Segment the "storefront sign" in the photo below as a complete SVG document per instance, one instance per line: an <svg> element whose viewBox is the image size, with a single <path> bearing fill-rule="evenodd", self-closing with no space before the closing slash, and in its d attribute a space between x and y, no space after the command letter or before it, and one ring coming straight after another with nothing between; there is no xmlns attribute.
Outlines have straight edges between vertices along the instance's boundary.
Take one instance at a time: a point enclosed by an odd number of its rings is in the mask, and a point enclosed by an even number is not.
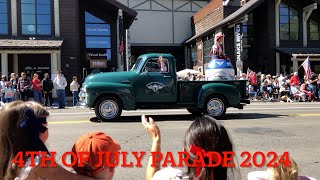
<svg viewBox="0 0 320 180"><path fill-rule="evenodd" d="M90 68L107 68L107 61L105 60L90 60Z"/></svg>
<svg viewBox="0 0 320 180"><path fill-rule="evenodd" d="M96 37L86 36L86 48L111 48L111 38L109 37Z"/></svg>
<svg viewBox="0 0 320 180"><path fill-rule="evenodd" d="M111 49L102 49L104 50L100 49L87 49L87 55L89 58L89 60L94 59L99 59L104 60L111 61Z"/></svg>
<svg viewBox="0 0 320 180"><path fill-rule="evenodd" d="M85 32L86 30L86 35L96 35L94 36L98 35L105 36L110 36L110 25L108 24L86 24L86 27Z"/></svg>
<svg viewBox="0 0 320 180"><path fill-rule="evenodd" d="M243 49L242 44L242 37L241 24L236 24L235 27L235 36L236 52L236 60L238 61L242 61L242 53Z"/></svg>

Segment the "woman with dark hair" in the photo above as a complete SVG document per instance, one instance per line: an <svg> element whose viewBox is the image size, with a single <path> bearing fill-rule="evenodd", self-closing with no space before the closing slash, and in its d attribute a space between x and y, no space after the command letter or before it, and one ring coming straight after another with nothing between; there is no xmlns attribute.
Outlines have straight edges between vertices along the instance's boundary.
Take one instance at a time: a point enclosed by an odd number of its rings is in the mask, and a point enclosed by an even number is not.
<svg viewBox="0 0 320 180"><path fill-rule="evenodd" d="M205 116L195 119L187 131L185 136L184 145L184 151L190 155L188 163L192 166L198 152L202 153L206 164L214 164L215 162L209 162L210 158L205 155L211 152L215 152L220 154L222 158L224 157L223 152L229 152L233 152L233 145L226 129L226 128L213 118L205 115ZM152 166L152 157L150 155L146 175L146 179L149 180L151 179L156 180L176 179L205 180L224 180L231 179L235 178L235 174L230 172L234 170L232 167L227 167L221 163L216 167L189 166L186 173L183 174L180 170L171 168L167 168L160 170L160 161L156 166ZM161 152L161 138L160 131L156 124L152 118L146 119L145 116L142 116L142 122L145 128L150 135L153 141L151 152ZM229 153L226 158L233 159L232 153ZM227 163L234 163L232 160ZM211 158L215 161L215 158Z"/></svg>
<svg viewBox="0 0 320 180"><path fill-rule="evenodd" d="M50 161L46 161L47 167L43 167L36 166L31 169L27 167L22 168L17 165L14 160L18 153L22 152L21 156L24 162L30 161L30 156L26 156L26 152L43 152L47 158L51 156L45 145L49 135L46 120L49 115L48 111L38 103L31 101L29 102L15 101L6 105L1 109L0 116L0 169L0 180L18 180L49 179L72 180L70 179L89 180L92 178L74 174L57 165L57 167L49 167ZM41 155L35 158L41 160Z"/></svg>

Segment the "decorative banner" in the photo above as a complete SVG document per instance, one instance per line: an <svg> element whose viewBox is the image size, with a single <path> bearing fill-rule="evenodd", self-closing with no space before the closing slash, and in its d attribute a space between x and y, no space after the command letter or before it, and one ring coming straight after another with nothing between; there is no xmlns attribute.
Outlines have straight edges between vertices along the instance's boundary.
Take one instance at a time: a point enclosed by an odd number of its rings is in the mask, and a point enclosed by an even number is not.
<svg viewBox="0 0 320 180"><path fill-rule="evenodd" d="M243 64L242 59L242 53L243 49L242 44L242 24L236 24L235 27L235 42L236 48L235 46L236 50L236 64L237 72L237 76L240 76L242 73Z"/></svg>
<svg viewBox="0 0 320 180"><path fill-rule="evenodd" d="M236 49L236 60L238 61L242 61L242 53L243 49L242 44L242 24L236 24L235 27L235 33Z"/></svg>
<svg viewBox="0 0 320 180"><path fill-rule="evenodd" d="M107 61L105 60L95 59L97 60L90 60L90 68L107 68Z"/></svg>

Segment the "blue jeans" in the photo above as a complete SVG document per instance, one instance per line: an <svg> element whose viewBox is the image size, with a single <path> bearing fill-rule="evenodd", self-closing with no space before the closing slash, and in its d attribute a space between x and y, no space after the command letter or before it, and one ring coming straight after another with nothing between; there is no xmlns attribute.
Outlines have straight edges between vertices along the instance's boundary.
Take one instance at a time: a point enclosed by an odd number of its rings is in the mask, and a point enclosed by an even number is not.
<svg viewBox="0 0 320 180"><path fill-rule="evenodd" d="M78 97L79 92L77 91L72 91L73 97L73 106L76 106L79 100Z"/></svg>
<svg viewBox="0 0 320 180"><path fill-rule="evenodd" d="M308 88L312 90L311 91L315 94L316 94L316 85L311 84L307 85L310 87Z"/></svg>
<svg viewBox="0 0 320 180"><path fill-rule="evenodd" d="M41 92L37 90L33 90L34 92L34 100L37 102L41 103L42 101L42 97Z"/></svg>
<svg viewBox="0 0 320 180"><path fill-rule="evenodd" d="M57 89L57 95L59 108L65 108L65 104L66 94L64 89Z"/></svg>

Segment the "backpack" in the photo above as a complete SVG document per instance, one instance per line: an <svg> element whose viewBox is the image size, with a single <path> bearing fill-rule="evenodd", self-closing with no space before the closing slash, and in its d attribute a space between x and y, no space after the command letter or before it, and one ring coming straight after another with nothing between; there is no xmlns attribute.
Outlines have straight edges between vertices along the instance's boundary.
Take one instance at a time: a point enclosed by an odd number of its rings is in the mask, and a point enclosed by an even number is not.
<svg viewBox="0 0 320 180"><path fill-rule="evenodd" d="M53 83L51 79L49 79L48 82L48 89L51 90L55 87L54 86Z"/></svg>

